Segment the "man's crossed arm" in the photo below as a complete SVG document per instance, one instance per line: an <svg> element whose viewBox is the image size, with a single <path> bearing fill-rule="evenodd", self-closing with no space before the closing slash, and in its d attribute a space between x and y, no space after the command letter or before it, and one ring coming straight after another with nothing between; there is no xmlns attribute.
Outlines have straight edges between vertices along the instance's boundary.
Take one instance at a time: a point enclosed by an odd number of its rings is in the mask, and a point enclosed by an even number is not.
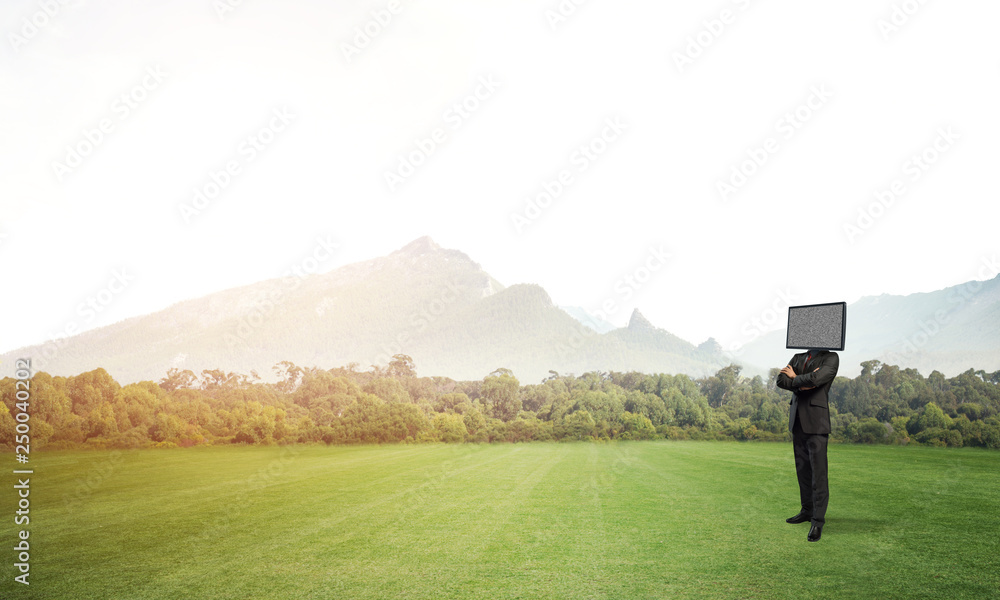
<svg viewBox="0 0 1000 600"><path fill-rule="evenodd" d="M787 365L779 372L778 386L787 389L794 389L794 380L797 376L791 365ZM815 388L817 386L803 386L796 389L799 391L803 391ZM782 385L781 375L784 375L788 382L786 385ZM820 369L818 368L813 371L814 373Z"/></svg>
<svg viewBox="0 0 1000 600"><path fill-rule="evenodd" d="M797 375L791 365L787 365L780 371L776 381L778 387L794 391L803 391L815 388L826 384L835 378L839 368L839 356L833 352L824 357L822 364L811 372Z"/></svg>

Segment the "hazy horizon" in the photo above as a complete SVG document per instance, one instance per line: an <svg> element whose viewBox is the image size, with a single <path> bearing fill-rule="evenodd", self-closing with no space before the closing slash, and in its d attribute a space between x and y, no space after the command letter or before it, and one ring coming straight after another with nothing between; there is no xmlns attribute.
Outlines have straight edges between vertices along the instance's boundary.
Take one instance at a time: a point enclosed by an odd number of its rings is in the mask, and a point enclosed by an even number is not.
<svg viewBox="0 0 1000 600"><path fill-rule="evenodd" d="M611 300L605 320L623 327L635 307L657 326L697 345L712 336L726 348L747 342L747 326L790 305L926 292L997 275L996 206L991 194L1000 118L994 23L1000 14L997 4L959 5L846 2L834 6L740 0L670 6L648 1L625 6L598 2L332 2L295 0L278 5L222 0L124 2L16 0L0 10L0 79L11 92L0 97L7 119L0 142L0 258L12 290L4 295L1 346L11 350L161 310L179 302L281 276L326 245L316 273L385 255L426 234L444 248L461 250L505 286L530 282L545 288L555 304L598 311Z"/></svg>
<svg viewBox="0 0 1000 600"><path fill-rule="evenodd" d="M224 289L216 290L201 296L180 299L162 308L140 315L131 315L118 321L99 325L94 329L111 325L136 317L146 316L185 302L198 299L215 293L228 291L260 283L266 280L255 282L250 282ZM781 312L777 324L771 327L760 327L760 336L754 336L753 340L772 332L785 330L785 319L788 312ZM632 308L626 314L621 311L616 311L621 318L607 319L599 319L607 322L617 328L622 328L627 326L632 314ZM878 297L883 295L898 296L906 296L912 294L917 294L935 292L946 288L938 288L931 290L916 290L903 294L874 294L861 297ZM0 354L26 347L44 343L52 340L53 338L52 338L8 348L0 348ZM698 345L706 341L711 337L722 343L719 337L711 334L706 337L699 340L683 338L685 337L680 335L677 336L694 345ZM336 270L340 267L349 265L340 265L337 267L323 271L319 271L312 273L307 273L305 277L321 276ZM563 308L585 308L577 304L567 303L561 303L553 299L553 304L558 307ZM421 236L401 245L392 252L398 251L409 244L422 239L428 238L437 243L431 236ZM647 313L643 306L637 304L634 308L648 318ZM519 282L499 282L506 287L530 282ZM374 257L365 258L351 264L361 263L382 257L372 256ZM588 311L592 317L601 317L599 309L596 311ZM586 320L570 312L571 316L585 324ZM755 327L761 323L761 319L757 319L750 327ZM653 325L662 329L667 329L653 320ZM93 309L89 305L85 305L84 311L89 312ZM447 250L454 250L463 251L459 248L447 248L442 246L441 248ZM468 257L474 262L479 262L472 256ZM729 353L730 349L724 346L723 350ZM849 305L862 298L848 302ZM294 273L286 276L295 277ZM985 280L969 280L972 281L987 281ZM281 275L279 277L273 279L281 279ZM676 332L669 331L676 335ZM484 268L488 274L490 272ZM300 271L302 274L306 271Z"/></svg>

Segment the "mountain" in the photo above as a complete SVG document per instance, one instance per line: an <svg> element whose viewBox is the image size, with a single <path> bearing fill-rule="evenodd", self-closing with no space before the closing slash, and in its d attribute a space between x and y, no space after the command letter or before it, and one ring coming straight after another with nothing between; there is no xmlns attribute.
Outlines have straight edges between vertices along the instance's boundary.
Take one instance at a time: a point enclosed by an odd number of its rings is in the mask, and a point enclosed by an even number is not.
<svg viewBox="0 0 1000 600"><path fill-rule="evenodd" d="M551 370L577 374L592 370L634 370L705 375L727 364L721 352L697 347L652 325L636 311L628 326L601 334L585 326L554 304L544 289L534 284L504 287L461 251L443 249L425 236L387 256L348 265L324 274L270 280L178 303L161 311L79 334L61 343L22 348L0 356L2 361L33 355L36 369L59 375L69 375L103 367L119 381L159 380L172 367L200 372L207 368L248 374L252 369L269 380L273 364L287 360L301 366L335 367L357 362L362 370L373 364L385 364L394 353L410 354L420 375L441 375L459 379L480 379L498 367L510 368L523 382L539 381Z"/></svg>
<svg viewBox="0 0 1000 600"><path fill-rule="evenodd" d="M560 306L558 307L567 313L579 322L599 333L606 333L615 329L614 325L607 321L591 314L583 308L578 306Z"/></svg>
<svg viewBox="0 0 1000 600"><path fill-rule="evenodd" d="M876 359L883 362L916 369L925 376L936 369L950 378L971 368L990 372L1000 369L1000 274L990 280L972 281L931 292L897 295L866 296L848 306L845 350L841 352L840 375L851 377L859 375L861 361ZM785 349L785 329L761 336L745 346L734 356L752 372L784 366L795 350Z"/></svg>

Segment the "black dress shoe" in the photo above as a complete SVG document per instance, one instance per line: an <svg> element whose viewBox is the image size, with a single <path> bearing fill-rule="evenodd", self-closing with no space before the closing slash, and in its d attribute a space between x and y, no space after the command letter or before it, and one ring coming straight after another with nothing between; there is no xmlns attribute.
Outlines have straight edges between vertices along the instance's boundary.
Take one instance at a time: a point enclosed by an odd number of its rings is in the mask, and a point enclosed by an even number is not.
<svg viewBox="0 0 1000 600"><path fill-rule="evenodd" d="M811 515L802 511L796 515L785 520L787 523L794 524L805 522L811 520Z"/></svg>
<svg viewBox="0 0 1000 600"><path fill-rule="evenodd" d="M817 525L813 524L807 536L807 541L812 542L819 541L821 537L822 529L822 525Z"/></svg>

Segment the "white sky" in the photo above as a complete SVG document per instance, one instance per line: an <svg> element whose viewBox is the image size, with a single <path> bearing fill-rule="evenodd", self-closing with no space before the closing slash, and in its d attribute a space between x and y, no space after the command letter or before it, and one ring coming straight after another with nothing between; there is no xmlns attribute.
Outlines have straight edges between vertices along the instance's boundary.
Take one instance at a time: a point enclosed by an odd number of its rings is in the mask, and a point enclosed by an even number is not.
<svg viewBox="0 0 1000 600"><path fill-rule="evenodd" d="M322 270L390 253L422 234L467 253L503 284L538 283L560 304L598 310L606 299L615 302L608 320L622 326L636 305L654 323L697 344L712 335L727 345L747 340L748 323L788 304L855 300L864 295L926 291L997 274L982 262L997 255L1000 70L999 4L991 0L957 2L741 0L682 2L588 0L554 27L545 13L559 8L560 0L280 1L244 0L220 18L217 7L228 0L49 0L60 9L47 17L37 1L6 0L0 10L0 176L0 351L40 342L75 326L84 329L151 312L185 299L278 276L314 251L319 236L333 236L341 247ZM239 170L227 187L187 224L178 209L231 161ZM438 129L441 141L415 173L390 192L384 174ZM567 169L572 183L519 233L511 217ZM774 149L744 185L725 199L716 186L756 148ZM851 240L844 229L896 179L906 191ZM648 259L651 247L671 253L671 258L627 299L622 282ZM109 130L79 166L59 179L52 163L66 163L67 147L83 144L104 121ZM577 149L601 134L609 119L627 126L583 172ZM343 49L379 12L399 10L349 62ZM253 160L243 141L271 123L282 128ZM707 46L681 70L676 58L700 38ZM926 150L933 161L917 180L910 158ZM447 107L465 101L476 109L459 123ZM780 120L810 100L797 130ZM103 290L101 312L79 309ZM272 119L275 109L293 115L286 126ZM898 30L879 30L895 11ZM108 283L124 268L128 286ZM119 98L131 91L135 100L129 109Z"/></svg>

